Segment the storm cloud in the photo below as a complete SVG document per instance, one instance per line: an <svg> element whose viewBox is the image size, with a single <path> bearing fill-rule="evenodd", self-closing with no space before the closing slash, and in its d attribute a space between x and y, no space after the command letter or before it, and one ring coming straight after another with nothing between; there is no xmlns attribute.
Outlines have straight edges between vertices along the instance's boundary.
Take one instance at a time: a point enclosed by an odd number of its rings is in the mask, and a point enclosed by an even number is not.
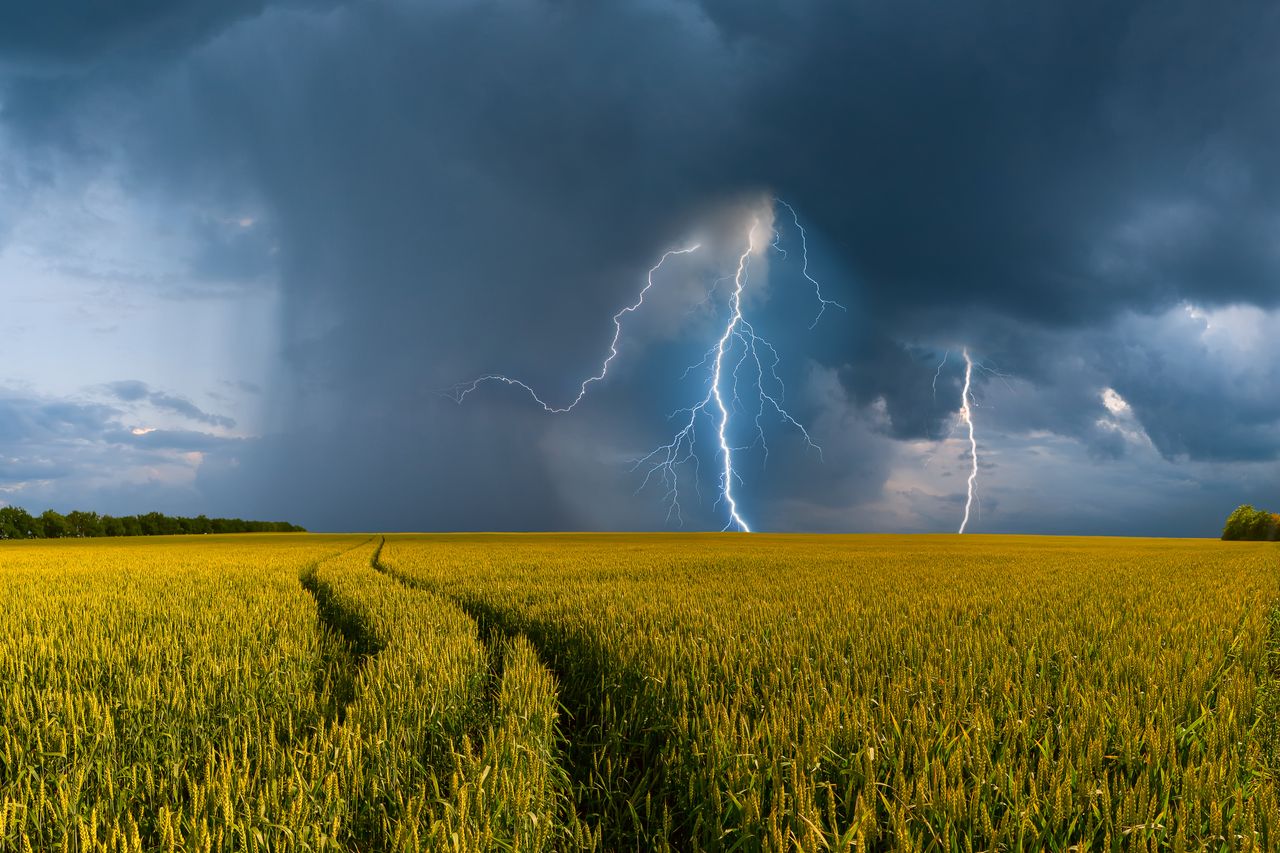
<svg viewBox="0 0 1280 853"><path fill-rule="evenodd" d="M570 393L607 350L613 312L629 302L655 258L774 193L794 204L809 231L812 269L849 312L827 314L816 329L794 264L772 258L765 315L781 351L793 403L826 451L819 459L791 433L748 467L744 493L766 529L951 529L962 459L950 436L959 399L958 348L966 346L997 373L980 374L988 530L1111 532L1210 533L1234 502L1280 503L1276 322L1280 314L1279 9L1249 2L1211 10L1195 3L1076 4L672 2L324 3L122 4L78 15L7 11L1 19L0 130L12 153L0 167L0 238L10 250L56 259L76 235L26 225L45 203L100 197L104 180L122 197L97 217L142 220L168 262L164 274L120 287L140 302L209 293L231 300L271 291L270 361L252 374L260 415L212 414L193 390L116 385L115 395L218 429L254 425L200 464L195 485L215 513L288 517L317 528L656 528L668 523L662 496L642 490L629 462L668 437L667 414L690 401L680 371L704 351L712 319L674 309L624 341L616 376L571 417L555 419L502 389L457 406L437 391L489 371L513 372L557 393ZM690 500L688 525L720 527L720 508ZM687 265L671 276L705 282L724 272ZM229 324L216 332L235 351L248 334ZM118 262L95 261L121 281Z"/></svg>

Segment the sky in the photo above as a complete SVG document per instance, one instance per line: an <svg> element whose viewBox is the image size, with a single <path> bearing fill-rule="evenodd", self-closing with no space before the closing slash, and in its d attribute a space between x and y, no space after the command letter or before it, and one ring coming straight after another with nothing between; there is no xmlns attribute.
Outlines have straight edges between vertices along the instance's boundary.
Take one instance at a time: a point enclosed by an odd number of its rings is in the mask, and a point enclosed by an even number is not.
<svg viewBox="0 0 1280 853"><path fill-rule="evenodd" d="M1280 508L1280 8L1265 2L1025 3L834 0L441 0L72 1L0 6L0 503L124 514L151 511L289 520L319 530L722 529L728 518L714 412L699 420L695 454L677 470L679 496L635 461L670 441L707 389L707 354L732 316L733 273L754 219L763 223L742 293L742 314L777 350L777 392L794 424L769 411L756 435L757 400L746 386L726 425L734 497L755 531L946 532L959 528L971 459L960 414L965 348L976 362L972 410L980 463L971 532L1213 536L1238 503ZM492 372L520 378L555 406L568 403L609 354L615 311L632 304L665 251L702 245L662 264L644 306L626 316L609 374L570 413L548 414L519 388L488 382L458 404L449 389ZM822 312L805 271L798 231L774 198L791 204L805 230L808 272L841 307Z"/></svg>

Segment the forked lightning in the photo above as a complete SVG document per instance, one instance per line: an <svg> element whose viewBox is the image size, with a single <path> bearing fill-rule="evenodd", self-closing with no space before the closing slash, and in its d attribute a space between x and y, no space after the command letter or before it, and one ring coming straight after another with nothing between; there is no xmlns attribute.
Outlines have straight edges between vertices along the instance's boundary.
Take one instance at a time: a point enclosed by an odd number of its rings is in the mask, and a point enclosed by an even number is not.
<svg viewBox="0 0 1280 853"><path fill-rule="evenodd" d="M708 366L706 392L699 402L674 414L686 416L672 440L635 461L633 470L645 470L638 492L655 480L664 484L669 517L684 523L680 500L680 467L692 463L696 487L699 463L696 446L699 418L709 418L716 434L716 454L719 464L717 505L723 500L728 518L723 530L751 531L733 487L743 480L734 465L734 453L759 446L767 459L768 451L763 418L770 411L784 423L798 430L807 445L822 453L804 426L784 408L785 387L777 372L780 357L775 346L758 334L744 315L743 301L752 255L763 248L773 248L785 259L780 233L775 229L767 247L760 241L762 224L759 215L753 219L746 237L746 247L739 256L729 299L729 318L702 362L687 369L685 375ZM617 354L625 317L641 308L659 270L672 255L691 254L701 247L695 245L666 252L648 272L647 279L635 302L621 309L613 318L615 330L607 354L598 372L582 381L574 398L562 406L549 403L527 383L503 374L488 374L454 387L450 395L459 403L483 384L497 382L521 388L548 413L569 413L583 400L592 384L604 381ZM793 207L780 199L773 200L788 211L800 238L803 277L812 285L820 307L810 327L815 327L828 307L846 308L822 294L820 283L809 273L807 236ZM751 414L738 390L744 368L754 386L753 440L745 446L735 446L731 437L734 413ZM714 297L714 285L707 299Z"/></svg>
<svg viewBox="0 0 1280 853"><path fill-rule="evenodd" d="M452 395L458 404L481 385L488 382L499 382L518 387L524 390L548 413L563 413L571 411L586 395L589 386L606 378L609 367L618 354L617 348L622 331L622 321L625 315L636 312L644 303L646 295L654 285L653 276L669 258L675 255L691 254L701 248L698 243L686 248L667 251L648 272L646 284L641 290L635 302L619 310L612 318L615 330L609 349L609 353L604 360L598 373L583 380L576 396L567 405L554 406L544 401L531 386L519 380L500 374L488 374L468 383L459 384L452 389Z"/></svg>

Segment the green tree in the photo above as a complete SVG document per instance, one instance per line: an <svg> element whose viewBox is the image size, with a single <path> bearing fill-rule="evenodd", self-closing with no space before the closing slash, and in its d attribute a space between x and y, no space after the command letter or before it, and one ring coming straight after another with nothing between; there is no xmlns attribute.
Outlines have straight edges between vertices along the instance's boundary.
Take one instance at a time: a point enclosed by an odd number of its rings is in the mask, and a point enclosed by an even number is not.
<svg viewBox="0 0 1280 853"><path fill-rule="evenodd" d="M39 519L41 534L44 538L63 538L70 534L70 527L65 516L53 510L49 509L42 513Z"/></svg>
<svg viewBox="0 0 1280 853"><path fill-rule="evenodd" d="M34 518L20 507L0 506L0 539L160 535L258 532L306 532L305 528L285 522L247 521L242 519L208 518L204 514L194 517L168 516L155 511L141 516L114 517L89 511L74 510L64 516L51 509Z"/></svg>
<svg viewBox="0 0 1280 853"><path fill-rule="evenodd" d="M36 535L36 521L24 508L13 506L0 507L0 538L13 539L23 539L32 537Z"/></svg>
<svg viewBox="0 0 1280 853"><path fill-rule="evenodd" d="M1254 507L1246 504L1238 507L1230 514L1226 522L1221 539L1226 540L1242 540L1248 537L1249 527L1255 512Z"/></svg>
<svg viewBox="0 0 1280 853"><path fill-rule="evenodd" d="M1249 521L1247 538L1256 541L1268 540L1272 538L1273 521L1270 513L1256 508Z"/></svg>
<svg viewBox="0 0 1280 853"><path fill-rule="evenodd" d="M1222 540L1232 540L1275 541L1280 538L1280 515L1256 508L1248 504L1239 506L1228 518L1222 532Z"/></svg>
<svg viewBox="0 0 1280 853"><path fill-rule="evenodd" d="M66 519L69 529L69 535L77 537L97 537L103 535L102 521L96 512L89 512L77 510L67 514Z"/></svg>

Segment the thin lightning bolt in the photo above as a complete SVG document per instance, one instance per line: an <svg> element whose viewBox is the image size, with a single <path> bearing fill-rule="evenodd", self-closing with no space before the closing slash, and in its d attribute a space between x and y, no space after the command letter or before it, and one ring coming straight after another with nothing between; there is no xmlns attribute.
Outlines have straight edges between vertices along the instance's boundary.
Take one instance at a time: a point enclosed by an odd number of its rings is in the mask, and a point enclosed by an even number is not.
<svg viewBox="0 0 1280 853"><path fill-rule="evenodd" d="M795 210L789 203L775 197L774 201L784 207L790 212L794 224L800 235L802 251L802 274L813 286L820 306L817 314L809 327L810 330L814 329L820 320L828 306L834 306L847 313L847 308L840 303L823 297L820 284L809 274L808 269L807 236ZM782 251L777 244L777 236L775 232L774 247Z"/></svg>
<svg viewBox="0 0 1280 853"><path fill-rule="evenodd" d="M972 413L972 376L974 364L966 347L962 352L966 367L962 396L961 417L967 426L971 457L971 467L967 485L967 498L963 520L957 533L963 534L969 522L974 496L979 463L978 458L978 450Z"/></svg>
<svg viewBox="0 0 1280 853"><path fill-rule="evenodd" d="M654 285L653 276L669 258L675 255L691 254L700 248L699 243L686 248L667 251L648 273L646 283L635 302L619 310L613 317L615 332L609 347L609 354L604 360L598 373L583 380L577 394L571 402L563 406L553 406L544 401L531 386L519 380L500 374L489 374L454 387L450 394L459 404L481 385L490 382L498 382L522 388L548 413L564 413L573 410L585 396L590 385L601 381L607 376L609 367L618 354L618 345L622 331L622 321L625 316L638 310L644 303L646 295Z"/></svg>
<svg viewBox="0 0 1280 853"><path fill-rule="evenodd" d="M945 350L944 355L937 368L932 383L933 398L936 403L937 397L937 383L942 371L946 364L950 354L949 350Z"/></svg>
<svg viewBox="0 0 1280 853"><path fill-rule="evenodd" d="M733 287L729 297L730 316L718 338L699 363L688 367L681 378L709 366L703 398L696 404L673 413L672 418L683 417L672 440L633 462L632 470L646 469L637 493L656 480L663 485L668 518L684 524L680 498L680 470L688 464L694 468L694 484L697 489L700 461L696 445L700 418L710 420L716 435L716 453L720 465L717 505L723 500L729 516L723 530L752 531L742 513L733 486L744 481L734 466L734 453L761 446L767 463L769 448L765 436L763 417L771 408L783 422L799 431L807 446L821 452L805 427L784 408L785 386L777 371L781 360L776 348L759 334L743 314L743 294L747 284L751 256L757 249L761 220L755 217L748 231L746 249L739 255L735 275L716 279L700 306L712 300L721 283L732 280ZM459 403L484 383L499 382L521 388L548 413L569 413L585 397L591 384L603 381L617 353L624 318L641 307L659 269L672 255L689 254L701 247L697 246L669 251L650 269L646 283L635 302L614 314L615 333L599 372L582 381L576 396L567 405L549 405L529 384L502 374L489 374L451 388L451 396ZM747 411L739 393L739 382L744 371L754 379L757 401L754 407L754 439L745 448L732 445L730 437L733 414ZM820 285L808 271L807 237L794 208L782 200L774 200L790 212L802 245L802 274L813 286L820 308L810 328L814 328L829 305L845 310L844 306L823 296ZM770 247L786 258L779 231L773 229ZM742 351L735 356L734 349L740 343Z"/></svg>

